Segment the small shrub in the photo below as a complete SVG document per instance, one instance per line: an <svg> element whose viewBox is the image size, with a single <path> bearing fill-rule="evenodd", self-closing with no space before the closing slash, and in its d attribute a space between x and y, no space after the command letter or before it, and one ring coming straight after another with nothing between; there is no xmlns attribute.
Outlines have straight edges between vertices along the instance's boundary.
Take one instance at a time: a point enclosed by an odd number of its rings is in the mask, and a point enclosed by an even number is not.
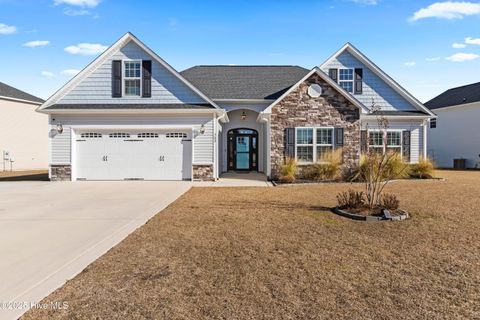
<svg viewBox="0 0 480 320"><path fill-rule="evenodd" d="M381 196L380 203L381 208L384 208L390 210L397 210L399 207L400 203L396 195L387 193L386 193Z"/></svg>
<svg viewBox="0 0 480 320"><path fill-rule="evenodd" d="M280 171L281 175L279 180L284 183L292 183L295 181L295 177L297 169L297 161L293 158L289 157L285 159L285 162L282 166Z"/></svg>
<svg viewBox="0 0 480 320"><path fill-rule="evenodd" d="M342 149L336 149L338 150L328 152L324 154L318 163L313 166L314 170L314 175L315 179L320 180L333 180L339 177L342 163Z"/></svg>
<svg viewBox="0 0 480 320"><path fill-rule="evenodd" d="M365 207L366 202L365 199L365 195L363 192L359 192L349 189L348 191L344 192L341 193L337 195L337 202L339 207L344 208L359 209Z"/></svg>
<svg viewBox="0 0 480 320"><path fill-rule="evenodd" d="M309 165L307 166L302 166L300 171L299 176L300 179L309 180L316 180L317 178L317 172L314 166L313 165Z"/></svg>
<svg viewBox="0 0 480 320"><path fill-rule="evenodd" d="M422 179L429 179L433 178L435 166L432 160L428 158L424 158L426 159L420 159L420 161L419 162L415 164L411 164L409 170L409 174L411 178Z"/></svg>

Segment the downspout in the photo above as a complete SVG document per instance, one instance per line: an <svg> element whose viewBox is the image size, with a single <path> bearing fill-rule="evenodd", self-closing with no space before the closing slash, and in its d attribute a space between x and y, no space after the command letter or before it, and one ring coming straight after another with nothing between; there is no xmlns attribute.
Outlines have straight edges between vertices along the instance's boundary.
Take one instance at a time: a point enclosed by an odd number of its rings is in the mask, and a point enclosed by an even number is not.
<svg viewBox="0 0 480 320"><path fill-rule="evenodd" d="M427 126L430 122L430 119L426 120L424 120L423 125L423 159L427 159Z"/></svg>

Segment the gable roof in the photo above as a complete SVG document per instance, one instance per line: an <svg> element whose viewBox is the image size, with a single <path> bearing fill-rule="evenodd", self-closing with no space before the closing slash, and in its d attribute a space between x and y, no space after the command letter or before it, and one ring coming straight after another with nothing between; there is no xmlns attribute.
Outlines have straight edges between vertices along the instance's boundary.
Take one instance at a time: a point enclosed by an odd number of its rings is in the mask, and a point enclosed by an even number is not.
<svg viewBox="0 0 480 320"><path fill-rule="evenodd" d="M371 70L375 74L394 90L415 107L419 110L424 112L429 115L434 116L436 115L427 108L418 100L392 78L388 75L374 63L355 47L350 43L346 43L343 47L326 60L320 67L323 67L336 58L344 52L347 51L351 54Z"/></svg>
<svg viewBox="0 0 480 320"><path fill-rule="evenodd" d="M477 102L480 102L480 82L475 83L454 88L448 90L444 92L436 97L425 103L425 106L432 110L447 107Z"/></svg>
<svg viewBox="0 0 480 320"><path fill-rule="evenodd" d="M214 108L219 109L219 107L207 96L182 76L171 66L165 61L130 32L129 31L100 55L60 89L55 93L43 104L36 110L39 111L45 110L56 103L82 81L91 74L94 70L125 45L131 41L132 41L141 48L148 54L175 76L196 93Z"/></svg>
<svg viewBox="0 0 480 320"><path fill-rule="evenodd" d="M5 97L3 98L8 98L16 100L19 100L31 103L37 104L41 104L45 101L42 99L37 97L18 89L8 85L2 82L0 82L0 98Z"/></svg>
<svg viewBox="0 0 480 320"><path fill-rule="evenodd" d="M304 68L299 66L256 66L252 65L238 66L213 65L209 66L196 66L182 71L180 74L213 99L224 100L275 100L307 74L310 70Z"/></svg>
<svg viewBox="0 0 480 320"><path fill-rule="evenodd" d="M313 74L317 74L326 82L342 95L354 105L357 106L360 110L369 111L366 107L352 95L350 94L344 89L338 83L332 79L318 67L314 67L313 69L309 71L306 75L274 101L273 103L268 106L263 113L271 113L272 108L281 101L289 94L294 90L302 83L312 76Z"/></svg>

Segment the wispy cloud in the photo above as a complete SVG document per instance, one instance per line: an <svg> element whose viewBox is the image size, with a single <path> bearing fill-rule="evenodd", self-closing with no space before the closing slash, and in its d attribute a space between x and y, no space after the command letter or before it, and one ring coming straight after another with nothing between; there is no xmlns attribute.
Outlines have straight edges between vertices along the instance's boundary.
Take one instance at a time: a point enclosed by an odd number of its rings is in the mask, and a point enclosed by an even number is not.
<svg viewBox="0 0 480 320"><path fill-rule="evenodd" d="M17 29L15 26L11 26L1 23L0 24L0 34L2 35L6 35L16 33Z"/></svg>
<svg viewBox="0 0 480 320"><path fill-rule="evenodd" d="M441 59L441 57L428 57L430 58L426 58L425 61L430 62L440 61Z"/></svg>
<svg viewBox="0 0 480 320"><path fill-rule="evenodd" d="M473 38L469 37L465 38L465 40L466 45L467 44L474 45L480 45L480 38Z"/></svg>
<svg viewBox="0 0 480 320"><path fill-rule="evenodd" d="M62 71L61 70L61 74L66 75L73 76L77 75L80 71L81 70L73 69L66 69Z"/></svg>
<svg viewBox="0 0 480 320"><path fill-rule="evenodd" d="M465 16L478 15L480 14L480 3L466 2L444 1L446 2L437 2L432 4L425 8L423 8L414 13L414 14L410 19L411 21L415 21L427 18L435 18L452 20L455 19L461 19L465 17Z"/></svg>
<svg viewBox="0 0 480 320"><path fill-rule="evenodd" d="M453 43L452 46L452 48L460 49L461 48L465 48L466 46L466 44L462 43Z"/></svg>
<svg viewBox="0 0 480 320"><path fill-rule="evenodd" d="M108 47L100 44L84 43L83 43L79 43L79 44L66 47L64 50L69 53L71 54L88 55L96 55L104 52L107 48Z"/></svg>
<svg viewBox="0 0 480 320"><path fill-rule="evenodd" d="M97 6L101 1L102 0L54 0L54 4L57 5L62 5L62 4L81 7L86 7L93 8Z"/></svg>
<svg viewBox="0 0 480 320"><path fill-rule="evenodd" d="M405 62L404 65L404 66L408 67L412 67L416 66L417 63L414 61L407 61L409 62Z"/></svg>
<svg viewBox="0 0 480 320"><path fill-rule="evenodd" d="M66 15L71 16L79 16L90 15L93 14L89 11L84 9L79 9L67 8L62 12Z"/></svg>
<svg viewBox="0 0 480 320"><path fill-rule="evenodd" d="M41 74L44 78L45 77L50 78L54 76L55 75L51 72L47 71L42 71Z"/></svg>
<svg viewBox="0 0 480 320"><path fill-rule="evenodd" d="M377 5L379 1L380 0L349 0L359 4L366 5Z"/></svg>
<svg viewBox="0 0 480 320"><path fill-rule="evenodd" d="M471 53L458 53L446 58L446 59L453 62L462 62L475 60L479 58L480 58L480 55L475 54Z"/></svg>
<svg viewBox="0 0 480 320"><path fill-rule="evenodd" d="M36 41L32 41L24 43L23 46L33 48L37 47L41 47L46 46L50 44L50 41L42 40L34 40Z"/></svg>

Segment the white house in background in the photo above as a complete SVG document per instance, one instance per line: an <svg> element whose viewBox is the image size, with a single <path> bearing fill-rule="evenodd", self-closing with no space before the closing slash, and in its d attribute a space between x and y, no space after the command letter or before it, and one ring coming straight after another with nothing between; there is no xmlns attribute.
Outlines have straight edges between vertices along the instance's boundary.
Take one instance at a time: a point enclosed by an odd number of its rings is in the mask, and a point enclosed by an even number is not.
<svg viewBox="0 0 480 320"><path fill-rule="evenodd" d="M15 170L48 169L48 145L49 141L48 137L45 133L49 131L48 116L35 112L35 109L45 101L39 98L5 84L0 82L0 171L7 170Z"/></svg>
<svg viewBox="0 0 480 320"><path fill-rule="evenodd" d="M372 148L379 151L395 150L402 154L404 161L415 163L426 154L428 121L435 115L349 43L319 67L308 69L297 66L197 66L178 72L131 33L127 33L42 105L38 111L49 115L50 131L50 179L55 180L213 180L228 171L259 171L272 178L277 178L285 156L296 157L301 166L313 165L325 152L341 148L346 170L358 163L361 152ZM389 130L378 129L375 110L390 120ZM383 137L388 138L388 146L382 145ZM373 100L380 110L370 108Z"/></svg>
<svg viewBox="0 0 480 320"><path fill-rule="evenodd" d="M430 123L429 134L429 156L436 162L437 166L445 168L452 168L454 165L454 159L463 159L465 163L466 168L480 168L480 130L478 130L480 117L480 82L472 84L450 89L424 104L431 110L437 114L438 118Z"/></svg>

